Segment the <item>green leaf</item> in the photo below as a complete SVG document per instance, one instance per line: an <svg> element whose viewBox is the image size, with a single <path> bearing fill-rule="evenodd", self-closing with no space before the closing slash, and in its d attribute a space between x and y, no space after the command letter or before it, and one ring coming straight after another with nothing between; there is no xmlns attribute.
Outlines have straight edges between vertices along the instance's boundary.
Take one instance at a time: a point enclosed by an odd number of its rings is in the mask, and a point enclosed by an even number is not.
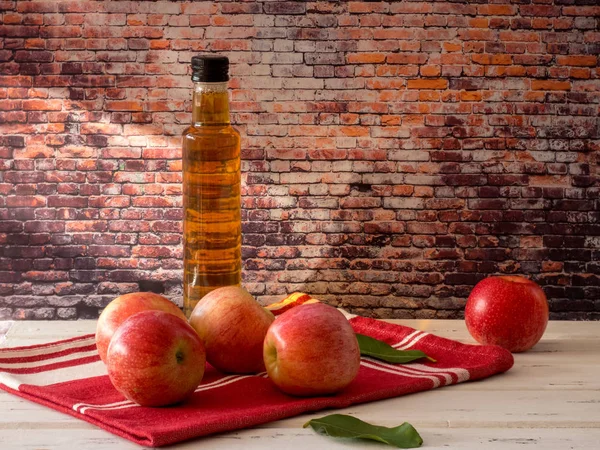
<svg viewBox="0 0 600 450"><path fill-rule="evenodd" d="M381 360L392 363L402 364L411 362L422 358L426 358L432 362L436 362L436 360L428 356L423 352L419 350L399 350L394 348L386 343L365 335L360 334L356 334L359 345L361 355L368 356Z"/></svg>
<svg viewBox="0 0 600 450"><path fill-rule="evenodd" d="M406 422L399 426L391 428L373 425L351 416L339 414L333 414L321 418L309 420L302 428L310 427L319 434L334 437L364 439L377 441L400 448L416 448L421 446L423 442L422 438L414 427Z"/></svg>

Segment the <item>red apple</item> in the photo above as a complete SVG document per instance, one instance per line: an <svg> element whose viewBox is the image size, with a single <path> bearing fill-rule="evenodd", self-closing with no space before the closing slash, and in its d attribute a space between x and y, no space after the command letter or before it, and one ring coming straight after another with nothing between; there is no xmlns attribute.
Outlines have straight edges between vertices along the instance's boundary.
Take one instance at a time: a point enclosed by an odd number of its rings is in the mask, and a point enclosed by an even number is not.
<svg viewBox="0 0 600 450"><path fill-rule="evenodd" d="M132 315L139 312L147 310L158 310L167 312L187 321L187 319L183 313L176 305L166 298L158 294L147 292L139 292L135 293L129 293L118 297L108 304L98 319L96 330L96 343L98 351L102 360L106 363L106 357L108 346L113 335L121 324Z"/></svg>
<svg viewBox="0 0 600 450"><path fill-rule="evenodd" d="M189 319L190 324L202 339L206 349L208 362L220 371L231 373L255 373L265 371L262 355L263 342L267 331L274 319L274 315L258 303L245 289L235 286L229 286L216 289L205 296L197 303Z"/></svg>
<svg viewBox="0 0 600 450"><path fill-rule="evenodd" d="M264 360L269 377L279 389L288 394L302 396L313 396L331 394L343 389L352 382L358 373L360 365L360 350L353 328L340 311L323 303L316 303L298 306L280 315L270 327L264 341Z"/></svg>
<svg viewBox="0 0 600 450"><path fill-rule="evenodd" d="M485 278L475 286L468 298L465 311L466 325L473 338L482 344L490 344L502 346L512 352L521 352L532 348L541 338L547 326L549 311L547 299L542 289L534 282L526 278L518 276L500 276Z"/></svg>
<svg viewBox="0 0 600 450"><path fill-rule="evenodd" d="M107 368L110 379L115 388L131 401L143 406L164 406L180 402L191 396L201 381L204 374L206 360L204 347L199 337L186 321L172 314L163 311L147 310L130 316L118 329L111 340L107 355Z"/></svg>

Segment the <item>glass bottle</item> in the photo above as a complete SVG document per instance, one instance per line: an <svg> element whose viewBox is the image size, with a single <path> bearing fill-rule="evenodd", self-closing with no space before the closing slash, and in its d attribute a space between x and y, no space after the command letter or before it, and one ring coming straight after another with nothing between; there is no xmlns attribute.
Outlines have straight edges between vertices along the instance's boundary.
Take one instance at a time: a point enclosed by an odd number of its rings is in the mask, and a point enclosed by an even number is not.
<svg viewBox="0 0 600 450"><path fill-rule="evenodd" d="M229 63L227 57L215 55L200 55L192 58L192 79L194 83L192 110L192 125L183 132L183 154L184 262L184 312L188 317L199 300L205 295L218 287L241 284L241 183L240 134L230 124L229 102L227 87Z"/></svg>

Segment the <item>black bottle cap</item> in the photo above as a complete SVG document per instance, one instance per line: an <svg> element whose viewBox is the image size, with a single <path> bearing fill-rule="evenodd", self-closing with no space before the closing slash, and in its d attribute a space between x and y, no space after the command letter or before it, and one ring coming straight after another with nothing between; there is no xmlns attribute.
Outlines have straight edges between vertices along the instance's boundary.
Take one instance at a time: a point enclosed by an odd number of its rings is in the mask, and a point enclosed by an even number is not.
<svg viewBox="0 0 600 450"><path fill-rule="evenodd" d="M227 57L219 55L208 54L206 55L200 55L192 57L191 63L192 67L192 80L195 82L225 82L229 80L228 72L229 66L229 61Z"/></svg>

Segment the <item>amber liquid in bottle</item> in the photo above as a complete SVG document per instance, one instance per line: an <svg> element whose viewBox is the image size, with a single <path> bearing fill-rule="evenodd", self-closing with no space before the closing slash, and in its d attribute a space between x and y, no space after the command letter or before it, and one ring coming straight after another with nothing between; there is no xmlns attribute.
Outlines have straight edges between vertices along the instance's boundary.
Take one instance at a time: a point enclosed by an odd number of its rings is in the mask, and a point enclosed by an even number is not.
<svg viewBox="0 0 600 450"><path fill-rule="evenodd" d="M222 286L241 285L241 185L240 134L230 125L229 103L226 83L209 83L197 82L194 88L192 115L193 124L183 133L184 278L184 312L188 317L199 300L210 291Z"/></svg>

